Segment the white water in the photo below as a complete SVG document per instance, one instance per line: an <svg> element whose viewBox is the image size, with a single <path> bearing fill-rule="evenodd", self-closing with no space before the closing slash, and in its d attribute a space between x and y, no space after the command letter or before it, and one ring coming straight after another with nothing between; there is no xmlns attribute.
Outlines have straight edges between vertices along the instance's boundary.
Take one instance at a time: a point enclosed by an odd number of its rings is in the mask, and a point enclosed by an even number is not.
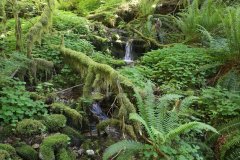
<svg viewBox="0 0 240 160"><path fill-rule="evenodd" d="M132 63L133 62L132 49L132 40L128 40L130 41L127 41L125 48L125 54L124 61L128 63Z"/></svg>

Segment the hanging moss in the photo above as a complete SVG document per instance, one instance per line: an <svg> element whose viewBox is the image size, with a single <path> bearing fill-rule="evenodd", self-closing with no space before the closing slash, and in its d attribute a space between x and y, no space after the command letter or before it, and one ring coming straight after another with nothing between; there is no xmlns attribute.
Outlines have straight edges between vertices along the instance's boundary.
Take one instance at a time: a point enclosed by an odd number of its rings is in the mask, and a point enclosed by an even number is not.
<svg viewBox="0 0 240 160"><path fill-rule="evenodd" d="M74 124L72 125L77 127L82 124L82 116L77 110L73 109L68 106L67 106L62 103L53 103L51 106L51 110L52 108L53 112L58 113L60 113L66 116L69 122L68 124Z"/></svg>
<svg viewBox="0 0 240 160"><path fill-rule="evenodd" d="M40 146L40 148L39 155L40 159L45 160L52 160L56 159L55 157L55 153L63 148L67 148L70 139L67 135L61 134L55 134L50 136L49 136L45 138Z"/></svg>
<svg viewBox="0 0 240 160"><path fill-rule="evenodd" d="M52 24L52 14L54 7L54 0L49 0L49 2L47 6L45 8L38 21L32 26L27 34L27 54L29 58L33 57L31 55L34 44L37 42L41 43L41 39L42 35L44 32L48 32L49 28Z"/></svg>
<svg viewBox="0 0 240 160"><path fill-rule="evenodd" d="M74 51L70 49L68 49L63 46L61 46L60 50L65 59L71 66L72 67L79 72L80 72L82 77L86 77L84 81L85 84L83 88L83 95L86 99L92 96L92 91L97 88L97 89L101 91L105 91L106 96L110 92L117 96L118 103L120 106L118 117L121 121L123 121L124 122L120 123L123 128L123 132L124 130L125 132L126 128L125 122L129 122L129 121L128 117L129 113L133 113L137 111L136 110L134 106L129 99L126 93L130 91L132 95L133 93L134 95L134 87L130 81L108 65L95 62L89 57L83 53ZM138 129L140 127L139 126L135 124L134 127ZM128 127L129 132L131 127ZM133 135L132 133L130 134Z"/></svg>

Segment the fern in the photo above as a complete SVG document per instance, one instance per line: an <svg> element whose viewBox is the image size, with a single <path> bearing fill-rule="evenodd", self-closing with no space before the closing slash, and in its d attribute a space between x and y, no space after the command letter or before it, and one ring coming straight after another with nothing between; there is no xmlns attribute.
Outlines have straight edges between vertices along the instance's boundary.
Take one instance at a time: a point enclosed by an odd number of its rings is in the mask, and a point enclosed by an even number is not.
<svg viewBox="0 0 240 160"><path fill-rule="evenodd" d="M240 132L238 132L238 134L231 135L227 138L226 142L222 147L221 145L220 152L220 159L223 160L225 159L227 151L231 149L232 148L236 147L240 147L240 134L239 134Z"/></svg>
<svg viewBox="0 0 240 160"><path fill-rule="evenodd" d="M140 151L145 149L146 147L146 145L139 142L128 140L124 140L119 142L118 142L112 145L108 148L105 151L103 155L103 160L108 160L109 158L122 151L123 152L124 152L129 156L128 158L134 155L135 153L140 152Z"/></svg>
<svg viewBox="0 0 240 160"><path fill-rule="evenodd" d="M240 160L240 148L236 148L238 149L233 149L233 150L229 155L224 158L227 160Z"/></svg>

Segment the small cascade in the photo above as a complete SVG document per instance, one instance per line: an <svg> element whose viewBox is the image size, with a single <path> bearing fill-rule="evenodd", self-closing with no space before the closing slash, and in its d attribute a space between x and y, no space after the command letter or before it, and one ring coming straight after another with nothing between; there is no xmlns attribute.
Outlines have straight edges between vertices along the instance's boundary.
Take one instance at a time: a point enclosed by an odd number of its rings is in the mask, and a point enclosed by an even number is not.
<svg viewBox="0 0 240 160"><path fill-rule="evenodd" d="M101 108L99 103L95 102L94 102L91 107L90 110L93 114L95 116L99 119L99 121L105 120L108 119L107 115L103 112Z"/></svg>
<svg viewBox="0 0 240 160"><path fill-rule="evenodd" d="M132 49L132 44L133 40L132 39L128 41L127 42L125 48L125 54L124 61L127 63L132 63L133 62Z"/></svg>

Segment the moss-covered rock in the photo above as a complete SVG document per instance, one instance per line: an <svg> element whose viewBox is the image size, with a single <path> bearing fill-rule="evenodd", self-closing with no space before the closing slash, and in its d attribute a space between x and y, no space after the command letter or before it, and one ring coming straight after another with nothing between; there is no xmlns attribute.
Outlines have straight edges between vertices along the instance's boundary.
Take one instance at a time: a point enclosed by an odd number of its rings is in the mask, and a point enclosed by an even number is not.
<svg viewBox="0 0 240 160"><path fill-rule="evenodd" d="M21 144L16 147L16 151L19 156L25 160L36 160L40 159L38 157L38 152L35 150L30 146L26 144Z"/></svg>
<svg viewBox="0 0 240 160"><path fill-rule="evenodd" d="M67 148L70 139L67 135L63 134L56 134L49 136L45 138L40 146L40 148L39 155L40 159L45 160L55 160L55 155L56 151L62 150L60 149L63 148Z"/></svg>
<svg viewBox="0 0 240 160"><path fill-rule="evenodd" d="M3 126L0 130L0 142L4 141L4 139L9 137L9 135L11 135L13 131L13 126L9 125L5 126Z"/></svg>
<svg viewBox="0 0 240 160"><path fill-rule="evenodd" d="M60 130L61 129L66 126L66 124L67 120L65 116L60 114L51 114L53 115L48 115L44 117L43 122L43 123L47 128L48 131L52 132L56 132Z"/></svg>
<svg viewBox="0 0 240 160"><path fill-rule="evenodd" d="M67 123L69 124L73 124L74 127L80 126L82 122L82 116L77 110L73 109L68 106L67 106L62 103L53 103L51 106L51 108L54 112L64 114L67 118L69 122Z"/></svg>
<svg viewBox="0 0 240 160"><path fill-rule="evenodd" d="M83 138L84 138L79 131L78 131L71 127L67 126L62 129L61 133L65 134L71 138L71 145L78 146L83 142Z"/></svg>
<svg viewBox="0 0 240 160"><path fill-rule="evenodd" d="M10 145L8 144L0 144L0 152L1 150L0 154L0 159L1 159L2 160L5 160L3 159L2 159L1 158L8 158L6 159L9 160L8 156L9 157L10 155L10 160L19 160L22 158L18 157L18 156L15 149Z"/></svg>
<svg viewBox="0 0 240 160"><path fill-rule="evenodd" d="M11 158L9 153L5 150L1 150L0 148L0 159L3 160L9 160Z"/></svg>
<svg viewBox="0 0 240 160"><path fill-rule="evenodd" d="M26 137L27 136L37 135L43 133L46 129L46 128L40 121L31 119L25 119L19 122L18 123L16 128L16 132L18 135Z"/></svg>
<svg viewBox="0 0 240 160"><path fill-rule="evenodd" d="M68 150L64 148L60 149L57 156L58 158L56 159L61 160L76 160L76 154L75 154L69 150Z"/></svg>

